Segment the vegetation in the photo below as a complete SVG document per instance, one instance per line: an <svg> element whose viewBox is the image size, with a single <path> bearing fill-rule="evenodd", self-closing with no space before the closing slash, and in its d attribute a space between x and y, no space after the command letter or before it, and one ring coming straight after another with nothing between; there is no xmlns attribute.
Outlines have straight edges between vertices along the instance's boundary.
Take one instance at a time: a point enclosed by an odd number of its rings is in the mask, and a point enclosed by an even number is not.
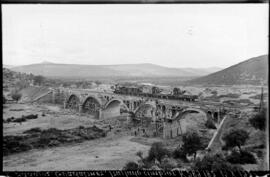
<svg viewBox="0 0 270 177"><path fill-rule="evenodd" d="M36 85L40 85L44 83L45 79L46 78L40 75L36 76L34 76L34 84Z"/></svg>
<svg viewBox="0 0 270 177"><path fill-rule="evenodd" d="M219 98L227 97L234 98L238 98L241 96L239 94L231 93L224 95L219 95Z"/></svg>
<svg viewBox="0 0 270 177"><path fill-rule="evenodd" d="M197 152L197 151L203 148L203 143L202 145L201 139L197 133L195 132L189 132L183 135L183 142L182 149L183 147L183 152L188 155L192 155L193 154L195 160Z"/></svg>
<svg viewBox="0 0 270 177"><path fill-rule="evenodd" d="M233 165L227 162L225 158L224 158L222 154L216 154L212 156L208 155L207 155L202 159L197 159L194 163L192 167L193 170L203 170L217 172L221 170L227 170L234 171L239 170L237 171L241 171L245 170L243 168L239 166Z"/></svg>
<svg viewBox="0 0 270 177"><path fill-rule="evenodd" d="M185 154L183 147L178 146L173 152L173 157L177 159L180 159L186 162L187 161L188 161L186 156L186 152Z"/></svg>
<svg viewBox="0 0 270 177"><path fill-rule="evenodd" d="M96 86L97 85L101 85L102 83L103 82L96 80L98 81L95 81Z"/></svg>
<svg viewBox="0 0 270 177"><path fill-rule="evenodd" d="M12 99L17 101L18 102L21 98L22 96L23 95L16 90L13 90L11 93L11 95Z"/></svg>
<svg viewBox="0 0 270 177"><path fill-rule="evenodd" d="M58 146L62 144L69 143L78 142L82 142L82 141L94 139L106 136L106 135L105 131L94 126L92 127L81 127L65 130L60 130L55 128L51 128L46 130L42 130L38 128L33 128L24 132L27 135L19 136L4 136L3 139L3 156L19 152L30 150L34 148L44 148L54 146Z"/></svg>
<svg viewBox="0 0 270 177"><path fill-rule="evenodd" d="M143 160L143 152L141 151L139 151L135 154L142 160Z"/></svg>
<svg viewBox="0 0 270 177"><path fill-rule="evenodd" d="M21 90L28 87L30 85L28 81L27 83L27 81L23 79L24 80L18 80L16 83L16 89Z"/></svg>
<svg viewBox="0 0 270 177"><path fill-rule="evenodd" d="M234 164L256 164L256 160L252 153L251 153L247 151L243 151L239 152L234 150L230 155L226 157L226 160L231 163Z"/></svg>
<svg viewBox="0 0 270 177"><path fill-rule="evenodd" d="M207 120L205 124L206 127L210 129L216 129L216 127L213 121L214 120L208 119Z"/></svg>
<svg viewBox="0 0 270 177"><path fill-rule="evenodd" d="M225 142L226 145L224 146L227 148L235 148L233 147L237 146L241 152L241 146L245 144L246 141L249 137L249 135L245 130L241 129L235 129L237 130L232 130L223 136L222 138Z"/></svg>
<svg viewBox="0 0 270 177"><path fill-rule="evenodd" d="M139 170L139 165L135 162L131 162L133 161L126 163L126 164L123 168L123 170Z"/></svg>
<svg viewBox="0 0 270 177"><path fill-rule="evenodd" d="M35 114L32 114L25 116L23 114L21 118L16 118L12 117L5 120L4 122L8 122L6 123L13 122L18 122L16 123L24 122L30 119L37 119L38 118L38 114L34 115Z"/></svg>
<svg viewBox="0 0 270 177"><path fill-rule="evenodd" d="M262 111L261 111L253 117L254 118L249 119L250 124L256 129L263 130L265 130L266 126L265 128L266 124L266 108L263 108Z"/></svg>
<svg viewBox="0 0 270 177"><path fill-rule="evenodd" d="M214 90L210 92L212 93L210 94L217 95L217 91L215 90Z"/></svg>
<svg viewBox="0 0 270 177"><path fill-rule="evenodd" d="M158 161L162 161L160 160L166 155L170 155L169 151L167 150L161 142L156 142L154 143L153 143L149 151L148 158L149 162L150 161L157 159Z"/></svg>
<svg viewBox="0 0 270 177"><path fill-rule="evenodd" d="M172 169L177 167L178 165L175 159L164 156L166 157L162 159L160 165L160 167L164 170L172 170Z"/></svg>
<svg viewBox="0 0 270 177"><path fill-rule="evenodd" d="M243 171L244 169L237 164L252 164L256 163L256 160L252 153L245 151L241 151L241 146L245 144L245 143L248 138L248 134L243 130L239 129L237 130L233 130L226 134L223 138L228 148L239 147L239 151L233 150L231 154L225 156L222 154L207 154L202 158L196 159L196 154L198 150L202 148L202 144L201 137L195 132L189 132L183 135L183 145L177 147L171 154L164 146L161 142L153 143L148 153L148 157L144 158L141 150L135 154L141 159L137 162L139 163L131 162L127 163L124 168L125 169L135 170L148 169L173 170L171 169L182 167L182 162L188 162L187 155L194 155L194 161L191 161L191 170L204 170L218 172L221 170L232 171Z"/></svg>

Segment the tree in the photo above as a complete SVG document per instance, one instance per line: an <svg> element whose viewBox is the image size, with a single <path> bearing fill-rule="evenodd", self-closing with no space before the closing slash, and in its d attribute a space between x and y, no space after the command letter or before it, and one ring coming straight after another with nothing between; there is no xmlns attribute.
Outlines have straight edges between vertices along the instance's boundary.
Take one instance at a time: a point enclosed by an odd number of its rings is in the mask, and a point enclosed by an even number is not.
<svg viewBox="0 0 270 177"><path fill-rule="evenodd" d="M245 130L239 129L235 129L237 130L232 130L230 131L221 138L225 141L225 147L230 148L232 148L236 146L238 147L241 152L241 145L244 145L246 141L249 137L248 131L247 133Z"/></svg>
<svg viewBox="0 0 270 177"><path fill-rule="evenodd" d="M165 148L161 142L157 142L153 143L149 151L148 156L148 160L151 161L155 159L159 160L157 161L161 161L161 160L165 155L169 155L169 151Z"/></svg>
<svg viewBox="0 0 270 177"><path fill-rule="evenodd" d="M126 163L126 164L123 168L123 170L139 170L139 165L135 162L131 162L133 161Z"/></svg>
<svg viewBox="0 0 270 177"><path fill-rule="evenodd" d="M13 91L12 91L11 95L12 99L17 101L17 103L20 99L22 95L22 94L15 90Z"/></svg>
<svg viewBox="0 0 270 177"><path fill-rule="evenodd" d="M210 171L217 172L221 170L227 170L234 171L239 170L237 171L241 171L245 170L243 168L239 166L233 165L227 162L225 158L224 158L222 154L216 154L212 156L208 155L206 155L203 159L199 159L195 161L192 167L193 170L199 170Z"/></svg>
<svg viewBox="0 0 270 177"><path fill-rule="evenodd" d="M96 80L95 83L97 86L101 85L103 83L100 81Z"/></svg>
<svg viewBox="0 0 270 177"><path fill-rule="evenodd" d="M180 159L184 161L188 161L186 157L186 153L184 152L183 147L178 146L173 152L173 157L177 159L179 158Z"/></svg>
<svg viewBox="0 0 270 177"><path fill-rule="evenodd" d="M143 160L143 152L141 151L139 151L135 154L142 160Z"/></svg>
<svg viewBox="0 0 270 177"><path fill-rule="evenodd" d="M249 119L249 123L256 129L263 130L265 130L266 120L266 108L263 108L262 111L261 111L253 117L254 118Z"/></svg>
<svg viewBox="0 0 270 177"><path fill-rule="evenodd" d="M188 155L194 154L193 155L195 160L196 156L198 150L203 148L203 143L202 145L201 139L197 133L195 132L189 132L183 135L183 146L182 144L183 152Z"/></svg>
<svg viewBox="0 0 270 177"><path fill-rule="evenodd" d="M16 85L17 89L19 89L20 90L29 86L29 83L24 79L22 79L18 81L17 80Z"/></svg>
<svg viewBox="0 0 270 177"><path fill-rule="evenodd" d="M35 84L40 85L45 81L45 77L44 77L40 75L36 76L34 76L34 84L37 85Z"/></svg>
<svg viewBox="0 0 270 177"><path fill-rule="evenodd" d="M227 161L233 164L256 164L256 160L252 153L251 153L247 151L242 151L240 152L233 150L231 154L228 156L226 158Z"/></svg>

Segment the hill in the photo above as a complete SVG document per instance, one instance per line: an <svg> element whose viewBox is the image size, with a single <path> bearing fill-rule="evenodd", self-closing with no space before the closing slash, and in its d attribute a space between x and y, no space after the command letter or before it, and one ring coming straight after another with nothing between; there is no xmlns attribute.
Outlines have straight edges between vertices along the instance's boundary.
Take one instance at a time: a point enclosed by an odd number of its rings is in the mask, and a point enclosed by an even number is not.
<svg viewBox="0 0 270 177"><path fill-rule="evenodd" d="M261 85L261 83L266 84L268 83L268 55L264 55L256 57L255 57L222 70L206 76L187 81L186 82L186 83L191 84L195 84L210 85L208 84L217 85L244 85L248 84L255 85Z"/></svg>
<svg viewBox="0 0 270 177"><path fill-rule="evenodd" d="M17 66L11 65L3 65L4 68L9 68L7 69L12 68Z"/></svg>
<svg viewBox="0 0 270 177"><path fill-rule="evenodd" d="M47 77L70 78L87 78L110 77L180 77L195 76L197 77L209 74L215 70L219 70L219 68L170 68L152 64L145 63L141 64L134 64L112 65L89 65L67 64L58 64L47 62L43 62L43 63L27 65L15 67L11 68L14 71L26 73L31 73L37 75L42 75Z"/></svg>

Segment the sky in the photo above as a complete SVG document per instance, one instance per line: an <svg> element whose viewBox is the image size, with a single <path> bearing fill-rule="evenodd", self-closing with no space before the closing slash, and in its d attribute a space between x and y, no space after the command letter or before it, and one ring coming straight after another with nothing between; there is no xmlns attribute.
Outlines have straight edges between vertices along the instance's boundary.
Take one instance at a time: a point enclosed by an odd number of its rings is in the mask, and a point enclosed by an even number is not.
<svg viewBox="0 0 270 177"><path fill-rule="evenodd" d="M219 67L224 68L256 56L268 54L268 4L263 4L91 4L85 5L67 4L63 5L47 4L2 4L2 24L3 64L10 65L25 65L47 61L55 63L99 65L145 63L151 63L169 67L180 68L190 67L195 68Z"/></svg>

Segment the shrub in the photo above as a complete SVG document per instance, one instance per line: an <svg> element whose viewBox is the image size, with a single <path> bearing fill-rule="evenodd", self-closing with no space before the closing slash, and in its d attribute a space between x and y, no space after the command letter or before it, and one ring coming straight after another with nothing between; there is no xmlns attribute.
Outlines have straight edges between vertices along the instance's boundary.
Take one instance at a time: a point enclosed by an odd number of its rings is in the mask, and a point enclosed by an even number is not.
<svg viewBox="0 0 270 177"><path fill-rule="evenodd" d="M211 119L207 119L206 123L205 124L206 127L210 129L216 129L216 127L214 123Z"/></svg>
<svg viewBox="0 0 270 177"><path fill-rule="evenodd" d="M249 123L256 129L265 130L266 120L266 108L264 108L264 109L254 116L253 118L249 119Z"/></svg>
<svg viewBox="0 0 270 177"><path fill-rule="evenodd" d="M23 117L21 118L17 118L13 120L10 121L12 122L17 122L18 123L27 121L25 120L27 119Z"/></svg>
<svg viewBox="0 0 270 177"><path fill-rule="evenodd" d="M33 80L34 78L34 84L37 85L42 85L40 84L44 83L45 79L46 78L40 75L36 76L34 76Z"/></svg>
<svg viewBox="0 0 270 177"><path fill-rule="evenodd" d="M196 154L198 150L203 148L203 145L201 141L201 137L199 137L199 135L195 132L189 132L183 135L183 141L184 145L183 143L182 147L185 154L189 155L193 154L194 155L194 159L196 158Z"/></svg>
<svg viewBox="0 0 270 177"><path fill-rule="evenodd" d="M164 170L172 170L172 169L177 167L177 161L176 163L175 159L170 158L166 157L162 159L161 162L160 167Z"/></svg>
<svg viewBox="0 0 270 177"><path fill-rule="evenodd" d="M214 91L211 91L211 94L217 95L217 91L216 90L212 90Z"/></svg>
<svg viewBox="0 0 270 177"><path fill-rule="evenodd" d="M15 153L26 151L32 149L32 145L29 144L25 142L25 136L4 136L3 139L3 154L4 156L7 155L14 153Z"/></svg>
<svg viewBox="0 0 270 177"><path fill-rule="evenodd" d="M35 133L39 133L43 131L38 127L34 127L36 128L32 128L23 132L24 133L30 134Z"/></svg>
<svg viewBox="0 0 270 177"><path fill-rule="evenodd" d="M192 166L192 169L195 170L201 170L217 172L221 170L227 170L234 171L239 170L237 171L241 171L245 170L243 168L239 166L233 165L227 162L225 158L220 154L215 154L217 155L209 156L211 155L207 155L202 159L197 159Z"/></svg>
<svg viewBox="0 0 270 177"><path fill-rule="evenodd" d="M35 114L29 114L31 115L23 116L22 117L22 118L29 119L37 119L38 118L38 114L34 115Z"/></svg>
<svg viewBox="0 0 270 177"><path fill-rule="evenodd" d="M135 162L131 162L133 161L126 163L124 167L123 166L123 170L139 170L139 165Z"/></svg>
<svg viewBox="0 0 270 177"><path fill-rule="evenodd" d="M20 80L15 83L16 87L16 88L20 90L25 88L29 86L29 84L26 80L22 79L23 80Z"/></svg>
<svg viewBox="0 0 270 177"><path fill-rule="evenodd" d="M17 91L13 91L11 94L12 99L17 101L17 103L20 99L22 95L22 94Z"/></svg>
<svg viewBox="0 0 270 177"><path fill-rule="evenodd" d="M239 129L235 129L237 130L232 130L225 134L222 138L225 142L226 145L224 145L228 148L232 148L236 146L238 147L241 152L241 145L244 145L246 141L249 137L249 135L245 130Z"/></svg>
<svg viewBox="0 0 270 177"><path fill-rule="evenodd" d="M247 151L241 151L239 152L234 150L230 155L226 157L226 160L231 163L234 164L256 164L256 160L252 153L251 153Z"/></svg>
<svg viewBox="0 0 270 177"><path fill-rule="evenodd" d="M180 159L184 161L187 161L186 154L183 149L182 147L177 147L173 152L173 157L177 159Z"/></svg>
<svg viewBox="0 0 270 177"><path fill-rule="evenodd" d="M241 96L239 95L240 94L230 93L226 95L221 95L219 96L220 98L227 97L234 98L238 98Z"/></svg>
<svg viewBox="0 0 270 177"><path fill-rule="evenodd" d="M161 161L161 159L166 155L170 156L169 155L169 151L165 148L161 142L156 142L154 143L153 143L150 149L148 154L148 158L146 158L150 161L154 160L155 159L159 160L157 161Z"/></svg>
<svg viewBox="0 0 270 177"><path fill-rule="evenodd" d="M141 159L143 159L143 152L141 151L139 151L135 154Z"/></svg>

